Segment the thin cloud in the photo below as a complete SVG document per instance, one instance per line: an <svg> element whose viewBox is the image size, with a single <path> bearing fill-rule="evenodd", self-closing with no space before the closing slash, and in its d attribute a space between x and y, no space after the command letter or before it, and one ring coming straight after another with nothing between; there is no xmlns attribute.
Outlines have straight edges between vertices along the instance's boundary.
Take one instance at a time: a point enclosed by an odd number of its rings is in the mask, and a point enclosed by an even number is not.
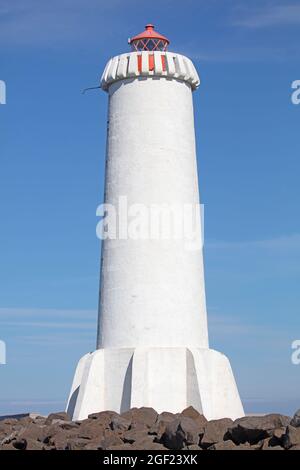
<svg viewBox="0 0 300 470"><path fill-rule="evenodd" d="M191 47L184 50L181 48L180 52L186 55L196 62L223 62L227 63L240 62L261 62L266 60L277 61L288 58L294 54L291 52L287 52L286 48L275 47L251 46L227 46L221 45L209 50L206 48L205 52L200 50L196 47Z"/></svg>
<svg viewBox="0 0 300 470"><path fill-rule="evenodd" d="M250 248L257 248L267 250L295 251L300 251L300 234L294 234L272 238L259 240L239 241L209 241L205 243L205 247L209 249L227 249Z"/></svg>
<svg viewBox="0 0 300 470"><path fill-rule="evenodd" d="M1 326L20 327L45 328L54 329L85 329L90 330L94 328L95 324L94 322L88 323L83 323L81 322L75 323L72 321L66 323L66 322L24 322L14 321L16 322L1 322Z"/></svg>
<svg viewBox="0 0 300 470"><path fill-rule="evenodd" d="M51 318L51 319L55 318L64 319L62 318L81 319L91 319L95 318L97 314L96 310L66 309L59 309L37 308L8 308L2 307L0 310L0 319L25 318Z"/></svg>
<svg viewBox="0 0 300 470"><path fill-rule="evenodd" d="M260 28L276 26L283 26L300 25L300 5L290 4L274 5L271 4L263 8L255 9L251 8L243 10L233 22L234 26L239 26L247 28Z"/></svg>
<svg viewBox="0 0 300 470"><path fill-rule="evenodd" d="M83 40L84 36L90 38L94 36L99 38L103 38L103 34L110 35L112 32L108 19L113 13L114 9L121 5L121 0L111 0L105 3L98 0L65 0L53 0L50 2L42 2L39 0L28 0L25 2L22 0L1 0L0 13L0 44L29 46L41 46L57 44L61 45L61 42ZM114 14L114 24L116 24L116 19Z"/></svg>

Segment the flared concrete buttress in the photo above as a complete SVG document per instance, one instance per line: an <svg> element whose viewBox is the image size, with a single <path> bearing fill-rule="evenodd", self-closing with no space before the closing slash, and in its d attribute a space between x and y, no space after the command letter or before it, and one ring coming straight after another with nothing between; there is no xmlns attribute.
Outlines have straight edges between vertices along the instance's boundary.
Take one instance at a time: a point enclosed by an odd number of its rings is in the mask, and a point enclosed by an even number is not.
<svg viewBox="0 0 300 470"><path fill-rule="evenodd" d="M243 409L230 365L228 359L220 353L211 349L183 348L145 348L127 349L100 349L83 357L78 365L67 407L68 413L76 420L84 420L89 414L103 410L111 410L122 412L134 407L148 406L155 408L158 412L167 411L176 413L191 405L209 419L216 419L227 417L234 419L243 416Z"/></svg>
<svg viewBox="0 0 300 470"><path fill-rule="evenodd" d="M121 412L133 407L150 406L159 411L179 412L191 404L209 419L227 417L234 419L244 414L234 378L227 357L209 348L207 322L201 230L196 230L192 237L185 232L185 219L177 217L181 207L189 206L195 210L196 216L200 216L192 92L199 84L199 77L191 61L182 55L164 51L137 51L114 57L108 62L102 77L102 88L109 92L109 100L105 192L105 203L115 208L119 228L124 214L121 210L123 204L136 216L139 211L155 207L162 209L163 221L167 219L165 208L175 207L177 228L184 236L178 237L143 236L139 238L123 230L120 236L103 239L102 250L97 350L84 356L78 364L66 410L75 419L84 419L91 413L109 409ZM139 35L134 44L141 43Z"/></svg>

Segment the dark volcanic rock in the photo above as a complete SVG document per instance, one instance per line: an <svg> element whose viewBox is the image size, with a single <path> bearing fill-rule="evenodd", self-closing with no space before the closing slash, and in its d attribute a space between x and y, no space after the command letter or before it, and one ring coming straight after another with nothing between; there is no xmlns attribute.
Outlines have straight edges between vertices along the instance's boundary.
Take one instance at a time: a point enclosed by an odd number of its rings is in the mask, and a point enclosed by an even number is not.
<svg viewBox="0 0 300 470"><path fill-rule="evenodd" d="M62 430L58 431L60 432L55 433L51 436L48 436L44 441L45 444L58 450L64 450L68 448L68 444L71 439L76 439L77 437L78 436L74 433L70 432L67 433Z"/></svg>
<svg viewBox="0 0 300 470"><path fill-rule="evenodd" d="M86 439L80 438L75 438L73 439L69 439L66 446L66 450L83 450L85 447L90 441Z"/></svg>
<svg viewBox="0 0 300 470"><path fill-rule="evenodd" d="M27 446L27 441L24 439L17 439L19 440L14 440L13 442L13 446L18 450L25 450Z"/></svg>
<svg viewBox="0 0 300 470"><path fill-rule="evenodd" d="M290 425L296 427L300 427L300 408L294 415L290 423Z"/></svg>
<svg viewBox="0 0 300 470"><path fill-rule="evenodd" d="M26 439L27 444L26 449L27 450L42 450L44 449L44 445L40 442L36 440L28 438L29 439Z"/></svg>
<svg viewBox="0 0 300 470"><path fill-rule="evenodd" d="M51 413L47 418L45 422L46 425L48 425L52 424L52 422L57 420L62 421L70 421L70 416L65 412L59 412L57 413Z"/></svg>
<svg viewBox="0 0 300 470"><path fill-rule="evenodd" d="M106 450L112 446L121 446L124 444L120 437L112 432L106 431L104 436L101 442L101 448L102 450Z"/></svg>
<svg viewBox="0 0 300 470"><path fill-rule="evenodd" d="M12 443L8 443L10 444L1 444L0 447L0 451L15 451L19 450L15 448Z"/></svg>
<svg viewBox="0 0 300 470"><path fill-rule="evenodd" d="M300 445L300 429L299 427L295 428L296 427L288 425L286 429L286 433L284 435L282 439L283 445L285 449L289 449L291 447L295 446Z"/></svg>
<svg viewBox="0 0 300 470"><path fill-rule="evenodd" d="M109 428L100 421L102 420L89 420L89 421L80 426L78 430L76 431L79 438L96 439L103 438L105 433Z"/></svg>
<svg viewBox="0 0 300 470"><path fill-rule="evenodd" d="M162 413L158 415L156 421L149 429L149 434L154 434L156 435L158 440L160 439L162 435L165 431L168 424L169 423L173 421L177 418L181 416L180 414L176 414L168 412L162 412Z"/></svg>
<svg viewBox="0 0 300 470"><path fill-rule="evenodd" d="M19 431L18 436L20 438L26 439L27 440L29 439L38 441L42 441L46 438L45 437L46 426L42 426L32 423L29 424L29 425Z"/></svg>
<svg viewBox="0 0 300 470"><path fill-rule="evenodd" d="M205 449L216 443L223 441L227 433L230 426L232 426L233 422L231 419L227 418L216 420L212 420L207 423L204 429L204 433L200 443L201 447Z"/></svg>
<svg viewBox="0 0 300 470"><path fill-rule="evenodd" d="M271 437L275 429L280 427L285 426L290 422L290 418L286 416L278 414L270 414L263 416L248 416L241 418L237 419L229 429L226 438L230 438L237 444L242 444L246 442L253 444L259 441L268 437Z"/></svg>
<svg viewBox="0 0 300 470"><path fill-rule="evenodd" d="M129 421L130 421L131 425L133 428L140 424L146 425L149 429L153 426L156 421L158 417L158 413L152 408L146 407L143 407L139 408L134 408L128 411L121 414L121 417Z"/></svg>
<svg viewBox="0 0 300 470"><path fill-rule="evenodd" d="M282 446L283 444L283 439L286 432L286 427L282 427L275 429L272 434L272 436L269 441L271 447L279 446Z"/></svg>
<svg viewBox="0 0 300 470"><path fill-rule="evenodd" d="M201 414L191 406L182 411L181 415L185 417L188 417L192 419L196 422L199 427L203 427L204 428L207 423L207 419Z"/></svg>
<svg viewBox="0 0 300 470"><path fill-rule="evenodd" d="M13 417L5 417L0 420L0 450L133 450L197 450L300 450L300 410L295 414L292 420L286 416L275 414L260 416L244 417L233 422L227 418L208 421L192 407L188 407L181 413L175 413L164 412L159 414L152 408L134 408L121 414L111 411L107 411L91 414L86 420L72 422L66 413L53 413L46 418L35 415L23 415L17 419Z"/></svg>
<svg viewBox="0 0 300 470"><path fill-rule="evenodd" d="M121 416L114 416L111 421L110 426L112 430L125 431L127 431L129 428L131 424L131 420L129 420Z"/></svg>
<svg viewBox="0 0 300 470"><path fill-rule="evenodd" d="M214 444L209 447L208 446L208 450L233 450L238 447L234 442L230 441L222 441Z"/></svg>
<svg viewBox="0 0 300 470"><path fill-rule="evenodd" d="M87 444L84 448L84 450L101 450L102 448L102 442L103 438L96 438L92 440L89 440Z"/></svg>
<svg viewBox="0 0 300 470"><path fill-rule="evenodd" d="M161 412L157 417L157 422L162 421L166 422L170 422L177 418L181 416L179 413L173 414L175 413L167 412Z"/></svg>
<svg viewBox="0 0 300 470"><path fill-rule="evenodd" d="M243 450L253 450L249 444L246 444L236 445L231 441L224 441L214 444L207 449L210 450L231 450L229 451L236 450L240 451Z"/></svg>
<svg viewBox="0 0 300 470"><path fill-rule="evenodd" d="M111 422L113 417L119 416L119 414L113 411L109 411L104 411L96 413L93 413L88 416L88 419L96 420L104 425L105 425L109 426ZM81 423L88 421L89 420L83 420Z"/></svg>
<svg viewBox="0 0 300 470"><path fill-rule="evenodd" d="M136 441L131 445L131 449L134 450L166 450L166 448L160 443L154 442L153 440L153 436L149 435L145 437Z"/></svg>
<svg viewBox="0 0 300 470"><path fill-rule="evenodd" d="M107 448L106 450L132 450L132 446L130 444L126 443L125 443L121 445L113 445Z"/></svg>
<svg viewBox="0 0 300 470"><path fill-rule="evenodd" d="M160 442L166 447L170 449L181 449L185 446L194 444L199 445L199 434L202 430L192 418L184 417L174 419L174 420L167 424L166 428L164 432L161 437Z"/></svg>
<svg viewBox="0 0 300 470"><path fill-rule="evenodd" d="M154 434L153 436L148 434L147 430L141 430L131 429L123 433L122 439L125 443L129 443L131 444L135 442L145 438L148 436L152 438L153 441L154 437Z"/></svg>

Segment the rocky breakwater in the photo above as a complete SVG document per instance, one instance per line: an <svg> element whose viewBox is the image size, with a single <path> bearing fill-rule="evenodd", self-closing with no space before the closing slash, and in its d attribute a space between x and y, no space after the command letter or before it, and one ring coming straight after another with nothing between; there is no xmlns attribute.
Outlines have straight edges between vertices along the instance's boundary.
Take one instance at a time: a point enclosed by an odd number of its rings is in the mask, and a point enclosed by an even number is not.
<svg viewBox="0 0 300 470"><path fill-rule="evenodd" d="M300 409L292 418L278 414L272 414L261 416L248 416L233 421L227 418L208 421L192 407L188 408L177 414L166 412L158 414L153 408L134 408L121 414L110 411L106 411L92 414L86 419L82 421L71 421L68 415L63 412L51 414L47 417L35 416L27 416L19 418L7 418L0 420L0 450L127 450L183 450L187 449L200 451L221 450L300 450Z"/></svg>

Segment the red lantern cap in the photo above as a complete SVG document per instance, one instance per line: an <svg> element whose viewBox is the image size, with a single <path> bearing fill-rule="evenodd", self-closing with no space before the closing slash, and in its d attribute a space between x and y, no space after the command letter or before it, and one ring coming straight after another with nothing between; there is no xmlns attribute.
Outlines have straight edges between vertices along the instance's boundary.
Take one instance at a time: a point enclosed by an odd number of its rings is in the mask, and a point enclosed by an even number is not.
<svg viewBox="0 0 300 470"><path fill-rule="evenodd" d="M145 27L145 31L129 39L129 43L132 47L133 50L152 50L150 51L159 50L165 50L170 42L167 38L154 30L154 24L147 24Z"/></svg>

